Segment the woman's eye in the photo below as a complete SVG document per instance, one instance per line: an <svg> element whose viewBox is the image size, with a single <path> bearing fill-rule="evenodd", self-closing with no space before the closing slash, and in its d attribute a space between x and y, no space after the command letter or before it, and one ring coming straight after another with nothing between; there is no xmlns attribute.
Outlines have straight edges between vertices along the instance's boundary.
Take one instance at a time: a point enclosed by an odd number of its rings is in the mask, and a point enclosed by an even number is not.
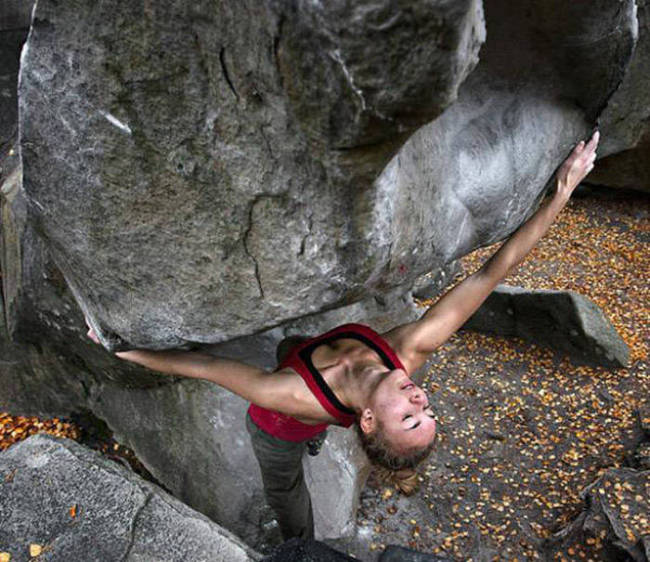
<svg viewBox="0 0 650 562"><path fill-rule="evenodd" d="M411 415L405 415L403 419L403 421L404 421L412 417Z"/></svg>

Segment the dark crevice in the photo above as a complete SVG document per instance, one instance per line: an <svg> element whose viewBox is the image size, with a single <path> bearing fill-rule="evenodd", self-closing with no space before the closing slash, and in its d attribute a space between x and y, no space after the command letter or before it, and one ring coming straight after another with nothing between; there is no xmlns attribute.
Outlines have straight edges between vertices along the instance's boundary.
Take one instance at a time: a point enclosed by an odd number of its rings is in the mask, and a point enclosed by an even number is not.
<svg viewBox="0 0 650 562"><path fill-rule="evenodd" d="M302 238L299 251L297 256L303 256L305 252L307 240L312 233L313 225L313 214L310 214L308 218L308 231L306 235Z"/></svg>
<svg viewBox="0 0 650 562"><path fill-rule="evenodd" d="M284 89L284 76L282 72L282 67L280 61L280 44L282 36L285 20L285 16L281 15L278 22L277 34L274 38L273 43L273 54L276 66L278 70L278 75L282 86Z"/></svg>
<svg viewBox="0 0 650 562"><path fill-rule="evenodd" d="M225 61L225 49L226 48L222 47L219 54L219 58L222 69L223 74L226 81L230 89L234 95L237 101L239 101L240 97L229 75Z"/></svg>
<svg viewBox="0 0 650 562"><path fill-rule="evenodd" d="M116 441L112 430L105 420L99 417L89 409L82 408L70 416L70 420L81 429L79 442L86 447L101 453L110 460L125 466L129 466L130 470L145 480L154 484L168 492L171 493L164 485L153 476L130 448Z"/></svg>
<svg viewBox="0 0 650 562"><path fill-rule="evenodd" d="M264 290L262 285L258 262L250 250L248 244L248 240L253 227L253 215L254 209L259 200L264 196L262 195L257 195L249 207L248 216L248 224L243 236L243 244L245 252L252 259L254 266L254 273L258 285L260 296L263 300L265 297Z"/></svg>
<svg viewBox="0 0 650 562"><path fill-rule="evenodd" d="M279 61L279 51L281 38L285 21L285 16L281 15L278 22L278 29L277 34L274 38L273 45L273 52L276 59L276 63L280 62Z"/></svg>
<svg viewBox="0 0 650 562"><path fill-rule="evenodd" d="M269 140L264 131L264 125L260 125L260 132L265 142L268 151L272 159L275 160L277 159L272 149L271 144Z"/></svg>
<svg viewBox="0 0 650 562"><path fill-rule="evenodd" d="M134 515L131 523L130 536L129 543L125 552L122 560L126 561L128 560L135 541L135 534L137 529L138 521L141 515L148 505L154 495L151 491L147 491L146 495L141 505L137 509L136 513Z"/></svg>
<svg viewBox="0 0 650 562"><path fill-rule="evenodd" d="M379 147L387 143L387 139L381 139L381 140L349 146L336 146L332 147L332 150L338 152L347 152L356 150L360 150L370 148Z"/></svg>

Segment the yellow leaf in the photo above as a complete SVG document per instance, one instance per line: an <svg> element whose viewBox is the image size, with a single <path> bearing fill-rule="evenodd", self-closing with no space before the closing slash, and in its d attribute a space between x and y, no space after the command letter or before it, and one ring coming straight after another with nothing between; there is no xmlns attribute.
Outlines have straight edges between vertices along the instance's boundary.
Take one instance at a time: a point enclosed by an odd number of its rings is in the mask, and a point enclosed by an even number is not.
<svg viewBox="0 0 650 562"><path fill-rule="evenodd" d="M11 558L11 557L10 553L6 552L0 552L0 562L10 562Z"/></svg>
<svg viewBox="0 0 650 562"><path fill-rule="evenodd" d="M29 547L30 556L32 557L36 557L40 555L43 549L41 545L32 543Z"/></svg>

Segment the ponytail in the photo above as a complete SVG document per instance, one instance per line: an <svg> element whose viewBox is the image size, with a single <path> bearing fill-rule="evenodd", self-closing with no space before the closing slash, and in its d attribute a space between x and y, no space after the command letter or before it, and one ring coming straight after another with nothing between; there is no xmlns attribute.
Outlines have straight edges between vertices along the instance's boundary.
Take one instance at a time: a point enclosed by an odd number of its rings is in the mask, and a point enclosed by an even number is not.
<svg viewBox="0 0 650 562"><path fill-rule="evenodd" d="M418 476L414 468L429 455L434 445L433 441L423 448L414 449L406 452L397 452L387 441L380 427L370 434L364 433L357 422L356 428L362 447L374 467L379 478L396 486L399 490L407 495L414 492L418 484Z"/></svg>
<svg viewBox="0 0 650 562"><path fill-rule="evenodd" d="M408 496L415 492L419 483L418 473L413 469L407 468L395 471L379 466L374 467L375 474L380 481L394 486L402 493Z"/></svg>

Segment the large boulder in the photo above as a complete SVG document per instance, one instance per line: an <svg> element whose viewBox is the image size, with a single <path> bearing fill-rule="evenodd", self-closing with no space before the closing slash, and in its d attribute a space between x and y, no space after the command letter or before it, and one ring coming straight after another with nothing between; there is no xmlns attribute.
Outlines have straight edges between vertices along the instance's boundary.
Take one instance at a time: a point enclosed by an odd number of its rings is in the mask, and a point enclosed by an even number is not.
<svg viewBox="0 0 650 562"><path fill-rule="evenodd" d="M139 561L145 560L198 561L226 560L234 562L251 562L263 558L233 535L163 491L125 468L69 440L58 440L48 436L36 435L0 454L0 548L11 555L11 561L22 562L32 559L30 545L41 547L42 553L38 560L116 560Z"/></svg>
<svg viewBox="0 0 650 562"><path fill-rule="evenodd" d="M486 3L490 39L474 72L478 51L485 36L480 2L384 4L371 1L351 4L265 2L160 2L147 10L136 4L125 11L110 4L42 1L37 5L20 77L20 129L25 189L32 217L68 284L106 344L157 347L226 340L410 283L420 274L511 232L532 209L550 175L574 142L588 130L623 77L637 37L634 2L580 4ZM412 130L442 114L421 130L386 164Z"/></svg>
<svg viewBox="0 0 650 562"><path fill-rule="evenodd" d="M394 214L394 190L372 182L406 136L420 125L439 115L455 98L458 88L475 65L484 35L481 3L474 1L394 4L372 1L354 4L266 2L158 2L152 6L43 0L38 3L22 63L20 81L20 130L25 189L34 221L68 284L106 345L169 347L189 342L217 342L252 333L287 320L368 297L390 270L400 271L398 284L409 283L419 272L393 258L390 227Z"/></svg>
<svg viewBox="0 0 650 562"><path fill-rule="evenodd" d="M601 123L603 138L599 153L603 156L589 178L590 182L611 187L650 191L650 166L649 162L650 146L650 76L647 69L650 62L650 6L645 2L637 2L638 40L629 68L620 86L610 100L601 117Z"/></svg>
<svg viewBox="0 0 650 562"><path fill-rule="evenodd" d="M580 137L586 135L624 75L638 35L634 1L580 3L552 2L381 2L163 1L152 4L39 0L23 57L20 80L20 169L16 163L2 189L2 321L0 325L0 407L16 412L65 415L88 410L105 421L172 493L257 545L265 539L259 482L242 427L243 403L203 383L157 376L120 361L86 339L83 316L87 313L106 346L170 347L187 343L272 368L274 346L285 334L314 334L346 321L363 321L381 330L415 317L408 295L413 281L424 271L436 271L473 248L504 237L532 212L556 166ZM311 473L324 476L322 492L313 487L318 521L336 522L323 535L347 532L354 519L357 486L362 484L367 466L354 451L350 468L348 432L339 448L337 436L315 462L330 464ZM339 482L341 503L333 502L332 481Z"/></svg>

